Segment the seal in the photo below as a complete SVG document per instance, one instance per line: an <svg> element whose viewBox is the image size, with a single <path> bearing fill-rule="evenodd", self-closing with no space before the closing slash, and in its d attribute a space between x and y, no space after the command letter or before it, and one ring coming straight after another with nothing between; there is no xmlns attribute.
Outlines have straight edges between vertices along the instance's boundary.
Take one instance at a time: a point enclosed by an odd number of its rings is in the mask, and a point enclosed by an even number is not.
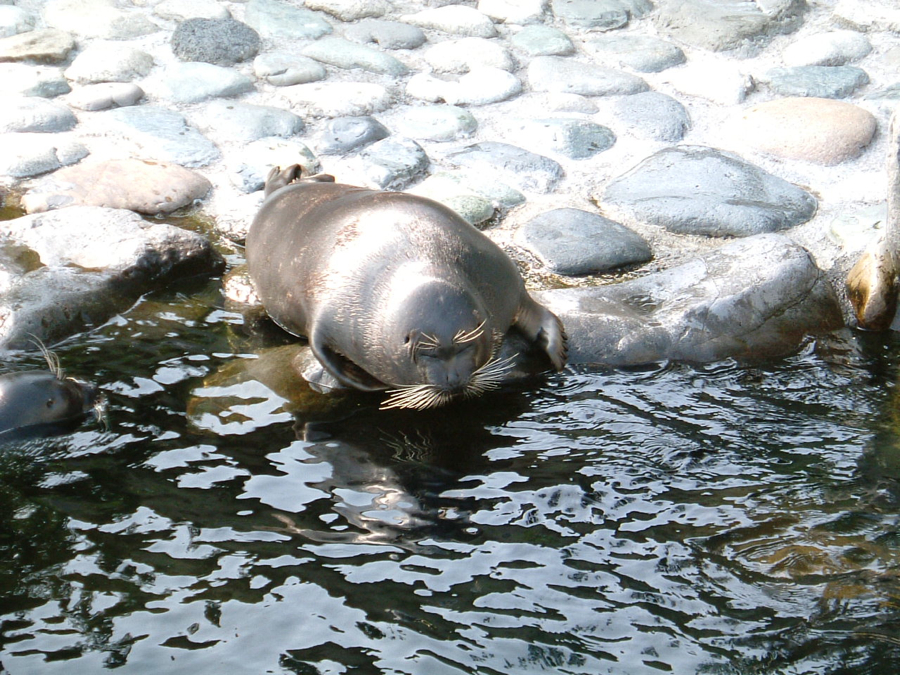
<svg viewBox="0 0 900 675"><path fill-rule="evenodd" d="M250 228L245 249L249 275L262 304L273 321L292 334L307 338L315 358L341 386L366 391L390 391L382 408L430 408L497 388L511 366L511 359L497 357L507 331L521 332L530 347L543 351L556 371L566 366L566 334L559 319L529 296L515 264L495 243L443 204L406 193L379 191L337 183L327 174L303 178L297 165L282 170L276 166L267 179L265 199Z"/></svg>

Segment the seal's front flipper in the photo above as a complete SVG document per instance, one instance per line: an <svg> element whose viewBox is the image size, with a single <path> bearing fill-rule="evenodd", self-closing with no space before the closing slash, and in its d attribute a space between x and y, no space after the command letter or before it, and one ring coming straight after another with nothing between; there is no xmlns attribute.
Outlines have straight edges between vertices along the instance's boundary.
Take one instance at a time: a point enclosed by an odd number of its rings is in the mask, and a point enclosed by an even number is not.
<svg viewBox="0 0 900 675"><path fill-rule="evenodd" d="M567 337L562 323L557 316L529 297L522 305L514 321L513 325L531 341L539 345L546 353L556 370L560 371L565 367L567 360Z"/></svg>
<svg viewBox="0 0 900 675"><path fill-rule="evenodd" d="M349 359L335 351L320 336L312 335L309 342L314 355L325 369L329 373L343 386L364 391L384 391L388 387L372 376Z"/></svg>

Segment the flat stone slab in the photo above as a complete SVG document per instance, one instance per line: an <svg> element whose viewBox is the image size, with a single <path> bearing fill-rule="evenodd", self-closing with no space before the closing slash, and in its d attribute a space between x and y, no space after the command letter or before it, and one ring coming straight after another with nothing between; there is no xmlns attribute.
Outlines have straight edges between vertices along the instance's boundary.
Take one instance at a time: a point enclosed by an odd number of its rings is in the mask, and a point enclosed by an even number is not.
<svg viewBox="0 0 900 675"><path fill-rule="evenodd" d="M205 197L212 185L206 178L182 166L132 159L83 163L62 169L39 181L23 196L22 203L28 213L37 213L70 206L98 206L129 210L150 215L167 214Z"/></svg>
<svg viewBox="0 0 900 675"><path fill-rule="evenodd" d="M633 219L659 225L673 232L684 234L741 237L785 229L806 221L813 216L817 207L816 199L806 191L751 164L734 154L707 147L680 146L667 148L652 155L625 174L611 182L596 200L606 206L614 206Z"/></svg>
<svg viewBox="0 0 900 675"><path fill-rule="evenodd" d="M173 52L179 60L192 62L196 61L226 66L242 62L256 56L260 48L260 38L258 33L248 25L229 17L216 19L208 18L193 18L180 22L170 37L170 44Z"/></svg>
<svg viewBox="0 0 900 675"><path fill-rule="evenodd" d="M290 101L291 105L312 116L320 117L364 116L387 109L392 103L392 98L388 90L379 84L363 82L318 82L281 88L282 94Z"/></svg>
<svg viewBox="0 0 900 675"><path fill-rule="evenodd" d="M333 31L332 27L321 15L307 9L302 9L281 0L250 0L246 7L244 21L258 32L262 38L316 39Z"/></svg>
<svg viewBox="0 0 900 675"><path fill-rule="evenodd" d="M153 6L153 13L160 18L177 21L182 21L193 18L222 19L230 18L231 14L228 9L215 0L165 0Z"/></svg>
<svg viewBox="0 0 900 675"><path fill-rule="evenodd" d="M722 61L694 64L686 68L676 68L665 71L664 78L682 93L703 98L723 106L731 106L743 102L749 92L753 90L754 84L752 78L735 63Z"/></svg>
<svg viewBox="0 0 900 675"><path fill-rule="evenodd" d="M516 63L509 51L499 41L482 38L470 37L457 40L449 40L437 44L429 48L424 55L426 61L435 72L464 73L474 68L481 67L490 67L513 72L516 68Z"/></svg>
<svg viewBox="0 0 900 675"><path fill-rule="evenodd" d="M0 147L4 148L0 155L0 175L16 178L26 178L46 173L77 162L89 154L88 148L64 134L25 133L0 134Z"/></svg>
<svg viewBox="0 0 900 675"><path fill-rule="evenodd" d="M350 22L365 18L382 16L391 9L390 3L385 0L305 0L305 5L311 9L325 12L342 21Z"/></svg>
<svg viewBox="0 0 900 675"><path fill-rule="evenodd" d="M570 38L564 33L555 27L542 25L531 25L524 28L510 38L510 44L532 56L550 56L554 55L563 56L572 55L576 50Z"/></svg>
<svg viewBox="0 0 900 675"><path fill-rule="evenodd" d="M324 66L311 58L297 55L286 52L268 52L257 57L254 61L254 72L257 77L275 86L286 86L309 83L325 79L327 73Z"/></svg>
<svg viewBox="0 0 900 675"><path fill-rule="evenodd" d="M404 64L392 56L373 48L337 37L323 37L304 48L302 54L317 61L343 69L360 69L376 73L397 76L406 74L409 70Z"/></svg>
<svg viewBox="0 0 900 675"><path fill-rule="evenodd" d="M480 106L507 100L519 94L522 90L522 83L515 75L502 69L482 66L473 68L457 80L445 80L426 73L418 73L410 78L407 84L407 94L415 98L433 102L443 102L452 105Z"/></svg>
<svg viewBox="0 0 900 675"><path fill-rule="evenodd" d="M401 190L416 179L428 168L430 161L424 149L412 139L392 136L367 146L359 155L365 177L375 186L381 189Z"/></svg>
<svg viewBox="0 0 900 675"><path fill-rule="evenodd" d="M61 30L45 29L26 32L11 36L0 38L0 62L19 61L32 61L40 63L59 63L65 61L75 46L74 37L69 33Z"/></svg>
<svg viewBox="0 0 900 675"><path fill-rule="evenodd" d="M37 66L21 63L0 63L0 79L3 83L4 94L11 96L32 96L46 98L51 98L71 92L71 88L63 73L61 68L49 66Z"/></svg>
<svg viewBox="0 0 900 675"><path fill-rule="evenodd" d="M483 13L471 7L460 5L448 5L419 12L401 17L402 21L421 28L431 29L462 36L490 38L497 36L497 31L491 19Z"/></svg>
<svg viewBox="0 0 900 675"><path fill-rule="evenodd" d="M728 129L735 144L778 157L807 161L831 166L859 156L872 140L877 128L875 117L863 108L843 101L803 97L778 99L760 104L750 109Z"/></svg>
<svg viewBox="0 0 900 675"><path fill-rule="evenodd" d="M544 193L549 192L563 176L563 170L560 164L549 158L528 151L519 147L499 142L485 142L466 147L461 151L450 154L446 159L451 164L498 179L521 190Z"/></svg>
<svg viewBox="0 0 900 675"><path fill-rule="evenodd" d="M112 108L136 105L144 95L143 89L132 83L100 83L80 87L67 98L67 103L71 106L82 110L93 111L106 110Z"/></svg>
<svg viewBox="0 0 900 675"><path fill-rule="evenodd" d="M437 141L450 141L471 135L477 128L477 122L474 116L468 111L460 107L448 105L434 105L422 107L408 107L400 113L396 124L400 133L410 138Z"/></svg>
<svg viewBox="0 0 900 675"><path fill-rule="evenodd" d="M767 71L760 79L774 92L783 96L803 96L825 98L845 98L870 81L868 75L863 69L852 66L802 66L787 68L777 68Z"/></svg>
<svg viewBox="0 0 900 675"><path fill-rule="evenodd" d="M200 129L216 138L249 142L267 137L289 137L304 131L304 122L299 116L287 110L270 106L263 106L231 101L217 100L208 103L192 118Z"/></svg>
<svg viewBox="0 0 900 675"><path fill-rule="evenodd" d="M35 97L9 97L0 101L0 133L17 132L59 132L69 130L77 124L77 119L68 106L41 98Z"/></svg>
<svg viewBox="0 0 900 675"><path fill-rule="evenodd" d="M516 242L530 250L554 273L564 275L581 275L594 274L624 266L649 261L652 257L652 251L646 240L638 234L622 225L597 214L573 208L561 208L545 212L530 220L516 232Z"/></svg>
<svg viewBox="0 0 900 675"><path fill-rule="evenodd" d="M49 27L65 30L80 36L105 39L124 40L137 38L157 32L159 28L139 9L120 9L114 0L51 0L43 7L43 17Z"/></svg>
<svg viewBox="0 0 900 675"><path fill-rule="evenodd" d="M146 76L154 66L154 60L149 54L141 50L112 42L95 42L88 46L76 56L71 65L65 72L65 76L70 80L83 84L107 82L129 82Z"/></svg>
<svg viewBox="0 0 900 675"><path fill-rule="evenodd" d="M552 0L550 5L554 15L568 25L580 28L604 31L624 27L632 16L639 17L653 9L653 4L647 0Z"/></svg>
<svg viewBox="0 0 900 675"><path fill-rule="evenodd" d="M344 154L388 137L391 133L385 126L370 116L357 116L355 117L341 117L328 121L324 126L318 138L317 150L320 154L331 155Z"/></svg>
<svg viewBox="0 0 900 675"><path fill-rule="evenodd" d="M631 366L671 360L700 363L732 358L747 360L782 356L799 348L808 334L824 333L844 325L836 296L824 273L816 267L808 251L781 235L765 234L727 243L720 248L677 267L630 281L592 288L562 289L534 292L533 296L562 319L569 338L569 364L587 363L614 366Z"/></svg>
<svg viewBox="0 0 900 675"><path fill-rule="evenodd" d="M541 20L548 0L479 0L478 9L494 20L502 23L518 25L532 24Z"/></svg>
<svg viewBox="0 0 900 675"><path fill-rule="evenodd" d="M176 103L198 103L212 98L236 96L254 89L254 85L251 79L234 69L201 62L175 63L166 68L164 72L157 77L152 85L160 97Z"/></svg>
<svg viewBox="0 0 900 675"><path fill-rule="evenodd" d="M685 62L685 54L676 44L650 36L609 34L597 37L585 42L585 48L600 60L627 67L640 72L655 73Z"/></svg>
<svg viewBox="0 0 900 675"><path fill-rule="evenodd" d="M120 108L104 112L102 120L98 122L106 132L120 135L134 143L138 149L142 159L169 162L192 168L204 166L218 159L220 155L218 148L197 130L189 126L184 116L174 111L151 105Z"/></svg>
<svg viewBox="0 0 900 675"><path fill-rule="evenodd" d="M400 22L375 19L364 19L356 23L346 26L344 32L345 38L362 43L374 43L384 49L414 49L419 47L427 41L424 33L419 27Z"/></svg>
<svg viewBox="0 0 900 675"><path fill-rule="evenodd" d="M609 128L589 120L561 117L529 120L510 124L512 139L525 145L545 150L551 150L572 159L586 159L612 147L616 140L616 136Z"/></svg>
<svg viewBox="0 0 900 675"><path fill-rule="evenodd" d="M840 66L860 60L869 54L873 50L869 39L859 32L847 30L836 31L814 34L793 42L785 48L782 56L786 66Z"/></svg>
<svg viewBox="0 0 900 675"><path fill-rule="evenodd" d="M632 94L645 91L649 88L646 82L639 77L613 69L564 57L550 56L541 56L533 58L527 69L527 76L533 91L561 92L592 96L599 96Z"/></svg>
<svg viewBox="0 0 900 675"><path fill-rule="evenodd" d="M613 105L613 111L619 123L631 133L639 137L668 142L676 142L682 139L691 126L690 118L686 109L679 101L665 94L653 91L649 91L621 98Z"/></svg>

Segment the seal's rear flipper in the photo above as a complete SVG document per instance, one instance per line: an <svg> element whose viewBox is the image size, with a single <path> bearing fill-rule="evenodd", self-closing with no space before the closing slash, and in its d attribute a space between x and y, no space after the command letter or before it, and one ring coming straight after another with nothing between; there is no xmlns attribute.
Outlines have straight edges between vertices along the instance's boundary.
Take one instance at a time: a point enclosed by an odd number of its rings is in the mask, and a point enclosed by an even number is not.
<svg viewBox="0 0 900 675"><path fill-rule="evenodd" d="M567 360L567 337L562 323L557 316L529 297L522 305L513 325L531 341L539 345L547 354L556 370L560 371L565 367Z"/></svg>

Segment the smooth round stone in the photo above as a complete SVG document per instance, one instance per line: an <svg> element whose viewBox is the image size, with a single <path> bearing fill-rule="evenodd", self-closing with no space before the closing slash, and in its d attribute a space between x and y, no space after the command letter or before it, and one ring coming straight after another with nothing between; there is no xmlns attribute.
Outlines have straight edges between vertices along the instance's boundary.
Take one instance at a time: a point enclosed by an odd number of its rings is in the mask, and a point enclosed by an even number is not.
<svg viewBox="0 0 900 675"><path fill-rule="evenodd" d="M319 62L304 56L299 56L284 52L270 52L257 56L254 62L254 72L257 77L275 86L287 86L318 81L326 77L326 69Z"/></svg>
<svg viewBox="0 0 900 675"><path fill-rule="evenodd" d="M522 92L522 84L516 76L506 71L495 68L479 67L460 77L458 81L443 80L424 73L415 74L407 84L407 93L412 97L434 102L443 101L452 105L485 105L506 100Z"/></svg>
<svg viewBox="0 0 900 675"><path fill-rule="evenodd" d="M205 106L196 116L197 126L204 131L225 139L243 142L249 142L268 137L290 137L303 131L304 124L301 118L290 111L270 106L262 106L243 103L214 100Z"/></svg>
<svg viewBox="0 0 900 675"><path fill-rule="evenodd" d="M843 98L850 95L860 87L869 82L869 78L865 70L852 66L803 66L790 68L777 68L768 71L762 79L775 92L783 96L800 96L826 98Z"/></svg>
<svg viewBox="0 0 900 675"><path fill-rule="evenodd" d="M349 22L371 17L381 17L391 9L391 5L384 0L305 0L305 4L309 9L321 11L331 15L345 22Z"/></svg>
<svg viewBox="0 0 900 675"><path fill-rule="evenodd" d="M165 0L153 6L153 13L161 18L176 21L182 21L194 18L217 19L226 19L232 17L228 9L215 0Z"/></svg>
<svg viewBox="0 0 900 675"><path fill-rule="evenodd" d="M450 105L435 105L431 106L406 108L401 114L397 123L398 129L403 135L416 139L422 139L436 141L449 141L471 135L477 128L477 121L471 113L464 109Z"/></svg>
<svg viewBox="0 0 900 675"><path fill-rule="evenodd" d="M517 138L521 138L523 143L549 149L573 159L585 159L610 148L615 143L616 137L610 129L599 124L586 120L567 118L529 120L524 122L514 134Z"/></svg>
<svg viewBox="0 0 900 675"><path fill-rule="evenodd" d="M387 109L392 103L392 97L386 88L378 84L361 82L322 82L296 85L284 88L280 91L290 102L292 106L297 107L311 115L322 117L363 116Z"/></svg>
<svg viewBox="0 0 900 675"><path fill-rule="evenodd" d="M464 36L489 38L497 35L496 28L489 17L476 9L461 5L450 5L426 10L413 14L401 17L403 21L419 27L437 30L447 33Z"/></svg>
<svg viewBox="0 0 900 675"><path fill-rule="evenodd" d="M365 19L357 23L346 26L344 32L345 38L362 43L375 43L384 49L414 49L425 43L427 37L419 27L399 22L373 19Z"/></svg>
<svg viewBox="0 0 900 675"><path fill-rule="evenodd" d="M467 222L473 225L477 225L486 221L493 217L494 213L494 208L488 200L476 195L456 195L437 200L455 212Z"/></svg>
<svg viewBox="0 0 900 675"><path fill-rule="evenodd" d="M44 6L43 17L48 26L72 32L79 36L123 40L138 38L158 31L159 27L149 20L142 11L118 9L114 0L51 0Z"/></svg>
<svg viewBox="0 0 900 675"><path fill-rule="evenodd" d="M664 77L680 92L692 96L700 97L721 105L736 105L744 101L747 95L753 88L753 80L732 63L709 63L691 64L687 67L667 70Z"/></svg>
<svg viewBox="0 0 900 675"><path fill-rule="evenodd" d="M386 127L372 117L366 116L358 116L356 117L342 117L328 121L325 125L319 137L317 149L320 154L329 155L339 155L347 153L388 137L391 133Z"/></svg>
<svg viewBox="0 0 900 675"><path fill-rule="evenodd" d="M331 25L317 13L306 9L301 9L281 0L250 0L246 6L244 21L258 32L263 38L276 39L282 38L293 39L316 39L333 31Z"/></svg>
<svg viewBox="0 0 900 675"><path fill-rule="evenodd" d="M563 175L562 167L552 159L528 151L522 148L505 143L493 142L482 142L468 147L447 157L447 161L456 166L490 176L524 191L546 193L553 189Z"/></svg>
<svg viewBox="0 0 900 675"><path fill-rule="evenodd" d="M825 33L818 33L791 43L783 52L784 63L788 66L840 66L862 59L872 51L872 45L864 35L854 31L842 30Z"/></svg>
<svg viewBox="0 0 900 675"><path fill-rule="evenodd" d="M801 160L827 165L834 165L858 156L871 141L877 128L876 120L868 111L847 102L806 97L778 99L760 104L745 113L731 131L736 141L752 149L783 158Z"/></svg>
<svg viewBox="0 0 900 675"><path fill-rule="evenodd" d="M34 27L34 21L33 17L20 7L9 5L0 5L0 39L29 31Z"/></svg>
<svg viewBox="0 0 900 675"><path fill-rule="evenodd" d="M363 165L363 171L366 178L382 189L402 189L419 177L429 166L430 161L423 148L411 138L390 137L366 147L360 154Z"/></svg>
<svg viewBox="0 0 900 675"><path fill-rule="evenodd" d="M866 95L865 99L880 100L895 100L900 99L900 82L898 82L870 93Z"/></svg>
<svg viewBox="0 0 900 675"><path fill-rule="evenodd" d="M75 58L71 66L64 72L68 79L84 84L103 82L129 82L147 75L153 67L155 61L148 53L119 43L96 42L91 44Z"/></svg>
<svg viewBox="0 0 900 675"><path fill-rule="evenodd" d="M664 142L676 142L681 140L691 125L689 115L683 105L673 98L659 92L649 91L622 98L614 104L613 111L620 123L636 136Z"/></svg>
<svg viewBox="0 0 900 675"><path fill-rule="evenodd" d="M431 198L444 203L452 197L469 196L475 195L485 200L495 208L507 210L524 203L526 199L522 193L506 184L479 173L455 170L434 173L408 191L412 193Z"/></svg>
<svg viewBox="0 0 900 675"><path fill-rule="evenodd" d="M89 154L88 149L79 143L55 134L25 133L0 134L0 147L4 148L0 155L0 174L15 178L25 178L42 174L76 162Z"/></svg>
<svg viewBox="0 0 900 675"><path fill-rule="evenodd" d="M497 41L473 37L456 40L450 40L436 44L425 52L424 57L433 70L439 72L464 73L473 68L482 67L491 67L513 72L516 68L516 63L507 49Z"/></svg>
<svg viewBox="0 0 900 675"><path fill-rule="evenodd" d="M273 166L285 167L294 164L299 164L310 174L318 173L321 167L315 156L305 144L295 139L265 138L246 144L238 154L236 160L229 163L231 182L243 192L250 193L263 189L267 175Z"/></svg>
<svg viewBox="0 0 900 675"><path fill-rule="evenodd" d="M551 7L554 15L568 25L589 29L608 30L619 28L627 24L631 16L640 17L653 9L652 3L648 0L552 0Z"/></svg>
<svg viewBox="0 0 900 675"><path fill-rule="evenodd" d="M839 0L834 7L834 17L840 22L867 31L889 31L895 33L900 32L900 10L892 0L885 2L877 0Z"/></svg>
<svg viewBox="0 0 900 675"><path fill-rule="evenodd" d="M66 131L74 127L77 123L76 117L67 106L37 97L8 97L0 100L0 133L19 132L35 132L52 133Z"/></svg>
<svg viewBox="0 0 900 675"><path fill-rule="evenodd" d="M572 93L590 96L601 96L623 94L632 94L647 90L648 86L644 80L636 76L605 67L556 56L542 56L533 58L527 69L528 77L533 91Z"/></svg>
<svg viewBox="0 0 900 675"><path fill-rule="evenodd" d="M58 63L66 60L69 54L75 47L74 37L70 33L60 30L46 29L30 31L8 37L0 38L0 62L17 61L31 61L39 63Z"/></svg>
<svg viewBox="0 0 900 675"><path fill-rule="evenodd" d="M369 47L336 37L324 37L309 45L302 50L303 55L321 62L343 69L361 69L375 73L399 76L407 73L409 69L405 65L390 55Z"/></svg>
<svg viewBox="0 0 900 675"><path fill-rule="evenodd" d="M183 61L192 62L202 62L220 65L233 65L253 57L258 53L260 46L259 34L248 25L230 18L226 19L215 19L195 18L184 21L178 25L171 37L171 47L174 54Z"/></svg>
<svg viewBox="0 0 900 675"><path fill-rule="evenodd" d="M644 238L622 225L597 214L573 208L561 208L545 212L530 220L517 231L516 239L519 244L530 250L554 273L565 275L581 275L594 274L624 266L646 262L653 258L651 248Z"/></svg>
<svg viewBox="0 0 900 675"><path fill-rule="evenodd" d="M138 86L132 83L101 83L80 87L67 98L68 104L76 108L88 111L96 111L119 107L124 107L136 105L144 95L144 91Z"/></svg>
<svg viewBox="0 0 900 675"><path fill-rule="evenodd" d="M479 0L477 9L494 20L502 23L520 25L537 23L541 21L547 5L547 0Z"/></svg>
<svg viewBox="0 0 900 675"><path fill-rule="evenodd" d="M60 68L44 66L35 66L17 63L0 63L0 80L3 84L3 90L5 94L13 96L18 95L32 97L52 98L70 92L71 88Z"/></svg>
<svg viewBox="0 0 900 675"><path fill-rule="evenodd" d="M218 148L197 130L189 126L183 115L168 109L151 105L116 108L102 114L102 121L98 120L105 132L121 136L135 143L141 153L141 158L174 163L193 168L206 165L218 159L220 155Z"/></svg>
<svg viewBox="0 0 900 675"><path fill-rule="evenodd" d="M206 196L212 186L207 179L193 171L177 165L130 159L120 159L80 164L60 170L35 184L21 199L27 213L36 213L71 206L99 206L125 209L151 215L170 213Z"/></svg>
<svg viewBox="0 0 900 675"><path fill-rule="evenodd" d="M533 56L565 56L573 54L575 50L574 45L568 36L561 31L551 26L533 25L524 28L510 39L510 43L515 47L524 51Z"/></svg>
<svg viewBox="0 0 900 675"><path fill-rule="evenodd" d="M593 114L599 112L599 106L590 98L576 94L558 93L531 93L525 95L529 107L534 111L533 115L537 117L550 112L563 112Z"/></svg>
<svg viewBox="0 0 900 675"><path fill-rule="evenodd" d="M235 96L253 90L253 83L248 77L230 68L200 62L177 63L167 68L158 81L160 94L163 98L179 103L197 103L211 98Z"/></svg>
<svg viewBox="0 0 900 675"><path fill-rule="evenodd" d="M595 200L603 206L614 206L636 220L658 225L678 234L741 237L782 230L807 221L815 214L817 203L814 197L800 188L771 174L733 154L712 148L695 146L679 146L664 149L647 158L622 176L609 183L601 196L595 196Z"/></svg>
<svg viewBox="0 0 900 675"><path fill-rule="evenodd" d="M649 36L637 35L605 35L593 39L585 43L585 47L596 56L609 62L619 64L640 72L651 73L659 72L684 62L685 56L682 50L670 42Z"/></svg>

